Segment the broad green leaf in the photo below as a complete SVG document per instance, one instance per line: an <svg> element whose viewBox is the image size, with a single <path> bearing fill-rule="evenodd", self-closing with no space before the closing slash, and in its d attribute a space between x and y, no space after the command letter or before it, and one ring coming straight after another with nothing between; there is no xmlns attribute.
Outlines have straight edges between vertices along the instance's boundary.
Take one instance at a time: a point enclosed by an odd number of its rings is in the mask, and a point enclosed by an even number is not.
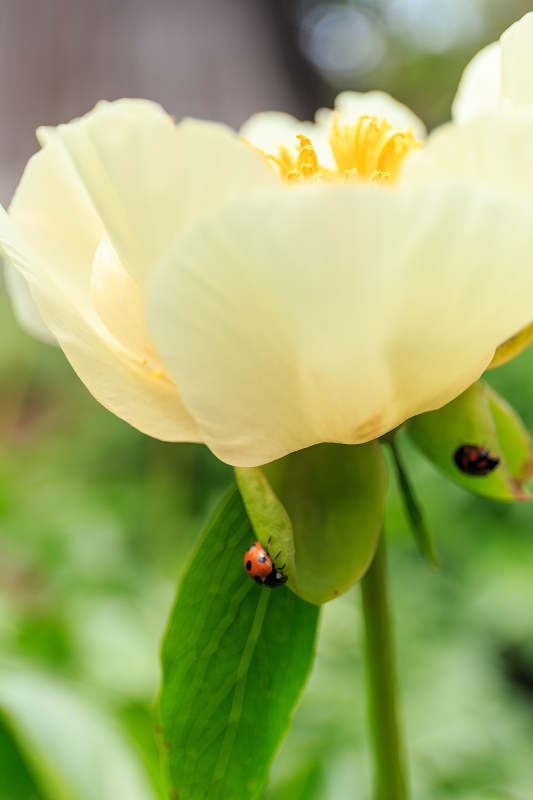
<svg viewBox="0 0 533 800"><path fill-rule="evenodd" d="M0 670L0 706L5 713L27 763L50 800L116 800L120 797L130 800L156 800L157 794L148 777L141 759L120 731L114 719L97 706L93 698L89 702L73 685L37 672L6 668Z"/></svg>
<svg viewBox="0 0 533 800"><path fill-rule="evenodd" d="M462 486L474 493L495 499L511 501L527 500L531 496L521 485L531 472L531 440L523 424L516 414L498 395L483 382L479 381L454 400L438 410L422 414L409 420L406 425L409 436L418 448L438 467ZM472 444L482 446L499 457L500 463L492 472L484 476L471 476L462 472L454 461L454 455L458 448L466 444Z"/></svg>
<svg viewBox="0 0 533 800"><path fill-rule="evenodd" d="M263 471L260 467L244 468L235 467L235 473L240 493L253 528L259 540L265 547L271 539L270 552L274 556L281 551L280 564L285 563L284 572L288 576L287 586L298 594L298 585L294 559L294 538L291 522L284 508L271 487Z"/></svg>
<svg viewBox="0 0 533 800"><path fill-rule="evenodd" d="M290 718L311 667L319 610L283 587L271 589L257 585L246 574L243 563L245 550L255 537L239 492L235 489L228 495L205 532L181 584L162 648L163 682L160 702L163 748L170 785L170 795L185 800L251 800L259 796L266 783L269 765L288 727Z"/></svg>
<svg viewBox="0 0 533 800"><path fill-rule="evenodd" d="M370 564L378 541L382 523L386 479L384 461L377 441L359 445L322 444L298 451L263 468L290 519L294 530L295 562L300 596L309 602L320 605L344 593L363 576Z"/></svg>
<svg viewBox="0 0 533 800"><path fill-rule="evenodd" d="M0 713L0 800L44 800L45 797L38 786L13 736L6 719Z"/></svg>
<svg viewBox="0 0 533 800"><path fill-rule="evenodd" d="M413 534L420 551L434 569L438 569L439 563L437 547L435 539L426 522L415 495L404 467L396 442L393 439L390 443L397 472L399 485L404 501L406 511L410 521Z"/></svg>

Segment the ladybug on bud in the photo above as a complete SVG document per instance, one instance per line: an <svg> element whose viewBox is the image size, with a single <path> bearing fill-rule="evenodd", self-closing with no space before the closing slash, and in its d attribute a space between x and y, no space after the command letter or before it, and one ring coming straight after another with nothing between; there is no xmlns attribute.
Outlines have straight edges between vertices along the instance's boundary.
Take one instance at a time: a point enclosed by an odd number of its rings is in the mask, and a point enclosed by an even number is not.
<svg viewBox="0 0 533 800"><path fill-rule="evenodd" d="M500 461L498 456L489 452L486 448L478 445L467 444L462 446L455 452L454 457L455 462L459 469L466 474L472 476L485 476L494 470L498 465Z"/></svg>
<svg viewBox="0 0 533 800"><path fill-rule="evenodd" d="M274 564L281 554L281 550L273 560L270 558L269 549L271 538L270 537L265 551L260 542L256 541L248 548L244 556L244 566L251 578L255 580L258 584L272 588L284 585L288 578L283 573L284 566L277 568Z"/></svg>

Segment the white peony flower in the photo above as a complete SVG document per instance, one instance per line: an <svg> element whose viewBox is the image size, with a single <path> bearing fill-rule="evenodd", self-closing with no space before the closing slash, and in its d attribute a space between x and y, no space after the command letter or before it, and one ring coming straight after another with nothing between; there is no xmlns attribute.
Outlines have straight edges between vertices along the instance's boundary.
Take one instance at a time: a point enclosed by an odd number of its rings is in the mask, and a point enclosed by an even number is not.
<svg viewBox="0 0 533 800"><path fill-rule="evenodd" d="M29 163L7 216L0 216L0 240L8 260L25 277L40 315L89 389L108 409L149 435L172 441L203 441L223 460L238 466L256 466L319 442L361 443L380 436L413 415L440 407L466 389L489 365L497 347L533 320L533 200L513 185L493 184L434 167L430 139L428 177L415 174L403 181L404 163L420 145L421 123L404 107L382 94L364 95L342 95L336 113L321 111L315 124L269 115L243 126L248 144L223 125L187 120L176 125L157 104L135 99L102 104L79 121L39 132L43 148ZM492 128L479 132L480 153L492 145Z"/></svg>

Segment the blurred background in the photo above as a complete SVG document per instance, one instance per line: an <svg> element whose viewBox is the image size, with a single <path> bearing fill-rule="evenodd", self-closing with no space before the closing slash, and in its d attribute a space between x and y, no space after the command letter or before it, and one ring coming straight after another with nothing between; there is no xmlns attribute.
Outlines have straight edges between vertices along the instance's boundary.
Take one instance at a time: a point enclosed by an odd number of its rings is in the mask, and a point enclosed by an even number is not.
<svg viewBox="0 0 533 800"><path fill-rule="evenodd" d="M80 383L60 351L35 342L18 329L2 289L0 313L0 800L155 800L163 797L154 738L153 701L158 689L158 648L181 570L192 542L232 479L232 471L199 445L170 445L147 438L101 408ZM37 148L33 130L40 124L56 125L86 112L99 100L138 95L160 101L171 114L220 120L237 127L255 111L277 108L307 120L342 89L384 89L413 108L431 128L447 120L458 80L470 57L533 7L527 0L364 0L348 2L293 0L0 0L0 200L7 205L28 159ZM447 482L403 442L403 449L441 549L443 570L431 575L412 544L394 481L390 485L387 512L404 711L416 800L531 800L533 796L533 503L513 507L474 498ZM357 588L324 609L316 667L274 767L267 800L371 800L364 683L361 665L362 627ZM488 374L488 379L517 409L533 431L533 352L531 348L507 366Z"/></svg>

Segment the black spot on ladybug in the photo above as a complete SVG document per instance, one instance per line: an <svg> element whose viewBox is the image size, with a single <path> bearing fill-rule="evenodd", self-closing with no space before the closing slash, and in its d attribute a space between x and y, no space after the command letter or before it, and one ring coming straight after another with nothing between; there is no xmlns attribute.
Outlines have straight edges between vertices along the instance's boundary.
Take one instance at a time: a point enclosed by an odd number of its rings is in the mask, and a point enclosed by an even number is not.
<svg viewBox="0 0 533 800"><path fill-rule="evenodd" d="M246 568L249 572L250 571L252 566L252 563L249 559L246 564Z"/></svg>
<svg viewBox="0 0 533 800"><path fill-rule="evenodd" d="M493 471L498 465L500 461L498 456L490 453L487 449L478 445L466 444L458 448L454 455L454 460L458 468L467 475L480 477L485 476Z"/></svg>

